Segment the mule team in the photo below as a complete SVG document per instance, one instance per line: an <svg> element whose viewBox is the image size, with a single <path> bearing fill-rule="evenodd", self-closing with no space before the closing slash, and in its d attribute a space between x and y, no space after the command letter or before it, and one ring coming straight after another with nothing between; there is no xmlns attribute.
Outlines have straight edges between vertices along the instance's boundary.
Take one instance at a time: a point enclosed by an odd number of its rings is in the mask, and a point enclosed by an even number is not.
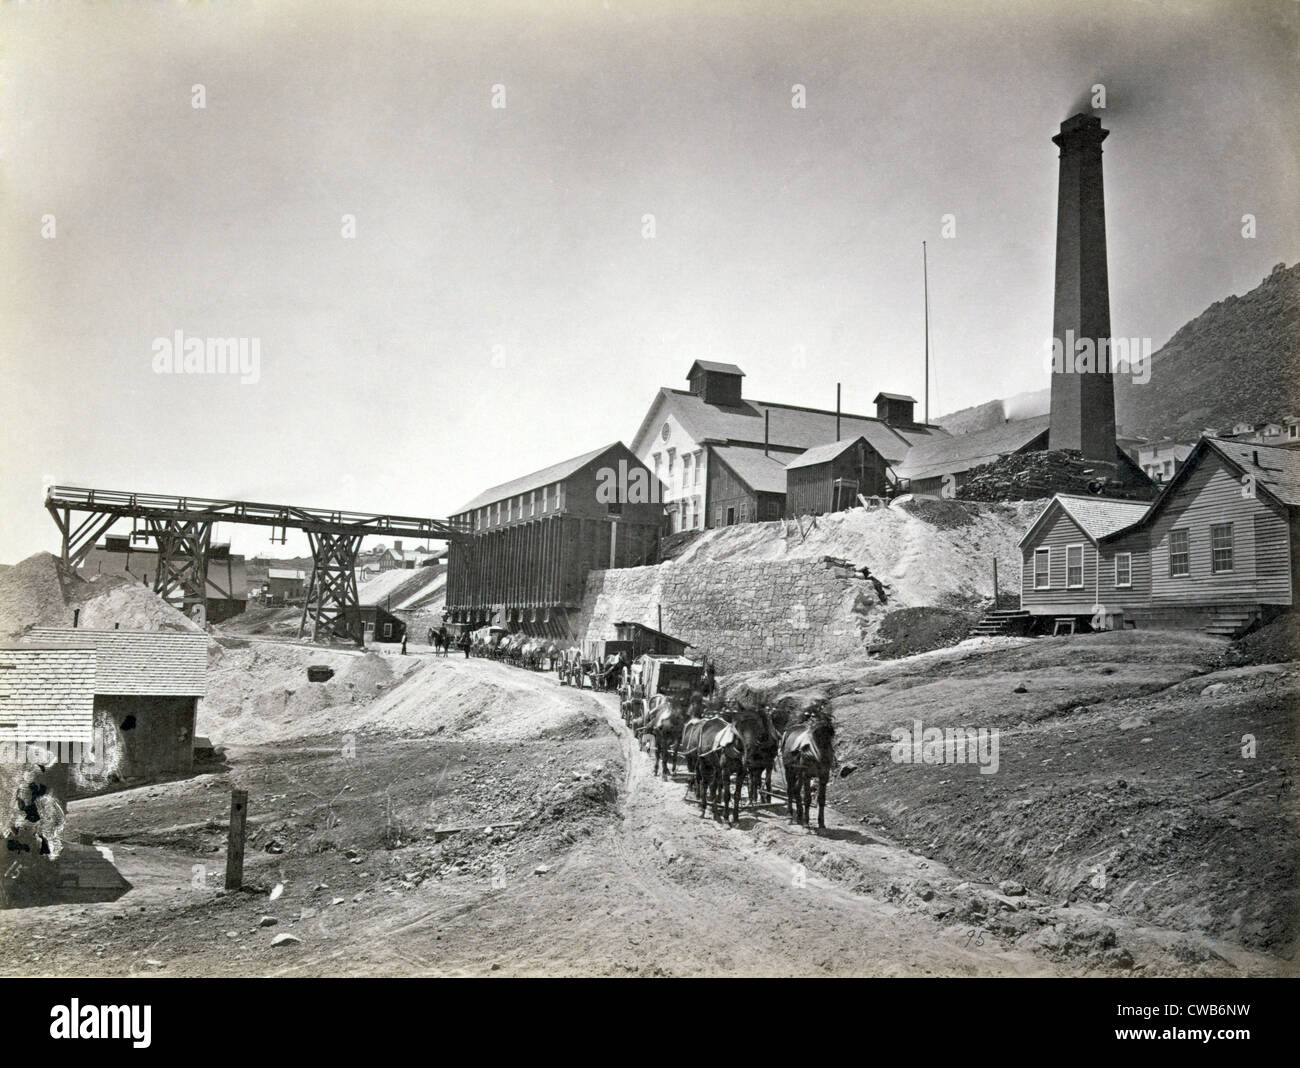
<svg viewBox="0 0 1300 1068"><path fill-rule="evenodd" d="M688 796L695 794L702 816L712 801L714 818L723 817L729 825L739 820L742 790L747 788L751 805L772 802L772 769L779 758L785 778L787 813L805 827L810 823L814 782L817 787L818 829L824 829L826 792L834 761L834 723L825 702L812 702L801 709L754 707L735 702L724 706L717 691L711 664L702 668L700 680L693 689L652 694L648 700L629 700L650 658L645 656L632 663L625 653L588 663L577 648L565 648L555 641L524 636L480 633L472 638L466 654L500 660L525 668L556 671L561 682L581 686L585 676L604 689L620 688L624 695L622 717L643 744L652 739L655 753L654 774L669 778L676 775L679 760L684 760L689 777Z"/></svg>
<svg viewBox="0 0 1300 1068"><path fill-rule="evenodd" d="M624 719L643 743L653 740L655 755L654 774L669 778L676 775L679 760L684 760L690 778L687 792L699 801L701 816L712 801L714 818L723 817L729 825L739 820L742 791L747 789L750 805L772 802L772 769L779 759L785 777L787 813L805 827L810 822L813 785L817 785L818 829L824 829L826 792L834 761L834 723L825 702L812 702L801 709L752 707L735 702L724 706L716 691L706 695L698 688L690 693L655 694L645 707L637 702L624 702Z"/></svg>

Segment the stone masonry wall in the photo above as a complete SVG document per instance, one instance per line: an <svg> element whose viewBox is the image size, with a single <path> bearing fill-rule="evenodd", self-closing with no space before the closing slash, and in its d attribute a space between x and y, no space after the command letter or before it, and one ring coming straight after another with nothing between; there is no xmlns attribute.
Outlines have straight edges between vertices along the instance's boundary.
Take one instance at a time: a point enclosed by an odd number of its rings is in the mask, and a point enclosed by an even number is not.
<svg viewBox="0 0 1300 1068"><path fill-rule="evenodd" d="M663 631L693 643L692 655L709 654L723 673L807 659L824 660L863 652L866 615L875 603L870 584L850 568L828 558L811 557L777 561L681 563L591 572L587 579L579 629L584 640L614 639L614 622L628 620L658 626L657 608L661 605Z"/></svg>

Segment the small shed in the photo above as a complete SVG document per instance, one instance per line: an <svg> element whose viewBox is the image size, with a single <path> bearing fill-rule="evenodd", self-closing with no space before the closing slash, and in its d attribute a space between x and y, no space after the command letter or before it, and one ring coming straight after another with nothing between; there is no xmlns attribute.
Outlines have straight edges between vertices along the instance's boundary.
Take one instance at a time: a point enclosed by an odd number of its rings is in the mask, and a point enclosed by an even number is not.
<svg viewBox="0 0 1300 1068"><path fill-rule="evenodd" d="M809 449L793 460L786 467L786 518L835 512L854 507L859 494L878 495L884 490L884 463L863 435L855 438L822 445Z"/></svg>
<svg viewBox="0 0 1300 1068"><path fill-rule="evenodd" d="M121 755L117 771L122 779L152 779L163 775L186 774L192 770L197 707L206 690L207 636L185 632L109 630L37 627L25 637L33 643L90 646L95 650L94 705L95 728L111 736L107 746Z"/></svg>
<svg viewBox="0 0 1300 1068"><path fill-rule="evenodd" d="M631 643L631 650L633 658L648 654L678 657L684 656L687 648L691 647L691 643L637 622L625 621L614 623L617 641Z"/></svg>

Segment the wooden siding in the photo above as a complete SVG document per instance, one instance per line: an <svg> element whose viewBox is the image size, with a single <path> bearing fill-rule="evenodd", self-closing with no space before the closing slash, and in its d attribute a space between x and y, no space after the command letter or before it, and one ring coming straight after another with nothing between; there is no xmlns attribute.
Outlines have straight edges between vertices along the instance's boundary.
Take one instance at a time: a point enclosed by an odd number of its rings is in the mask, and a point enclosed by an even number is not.
<svg viewBox="0 0 1300 1068"><path fill-rule="evenodd" d="M446 610L450 613L467 613L471 621L494 618L498 611L577 608L581 603L587 572L598 568L639 566L654 561L660 528L659 523L638 523L620 519L554 515L474 535L451 543L448 567ZM618 526L611 563L611 526Z"/></svg>
<svg viewBox="0 0 1300 1068"><path fill-rule="evenodd" d="M1151 604L1155 607L1166 605L1216 604L1263 604L1288 605L1292 603L1292 578L1290 520L1280 507L1260 496L1244 496L1241 481L1218 455L1209 450L1162 504L1149 529L1152 582ZM1226 522L1233 523L1233 571L1215 574L1211 565L1211 525ZM1175 528L1188 531L1190 572L1185 577L1170 576L1169 535Z"/></svg>
<svg viewBox="0 0 1300 1068"><path fill-rule="evenodd" d="M1056 513L1040 529L1036 538L1024 546L1022 557L1021 606L1033 614L1090 614L1097 601L1098 549L1060 505L1054 502L1048 506ZM1067 584L1067 547L1082 545L1083 582L1081 587L1069 588ZM1050 549L1049 588L1035 590L1034 585L1034 549Z"/></svg>
<svg viewBox="0 0 1300 1068"><path fill-rule="evenodd" d="M716 456L711 456L707 468L707 495L708 509L705 525L710 528L727 526L727 509L735 508L734 524L756 521L758 510L756 496L731 470L727 464Z"/></svg>
<svg viewBox="0 0 1300 1068"><path fill-rule="evenodd" d="M836 479L857 481L857 493L866 496L882 496L886 493L885 462L875 450L864 444L861 459L856 449L852 449L831 461L811 466L787 468L787 489L785 513L787 518L825 514L835 509L834 484ZM847 501L841 500L842 508L856 505L856 497L851 494Z"/></svg>

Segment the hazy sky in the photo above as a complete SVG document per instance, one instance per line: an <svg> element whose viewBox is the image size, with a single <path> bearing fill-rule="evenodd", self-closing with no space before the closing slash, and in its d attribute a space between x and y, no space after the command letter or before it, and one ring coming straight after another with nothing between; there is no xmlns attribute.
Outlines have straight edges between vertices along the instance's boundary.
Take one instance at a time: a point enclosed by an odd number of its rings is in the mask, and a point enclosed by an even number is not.
<svg viewBox="0 0 1300 1068"><path fill-rule="evenodd" d="M659 385L681 386L693 358L739 362L750 397L828 407L841 380L846 410L867 412L878 389L923 394L921 240L929 241L934 362L932 415L1046 384L1043 350L1051 331L1057 125L1093 83L1107 86L1105 162L1113 332L1162 342L1185 320L1300 252L1296 0L1101 2L630 3L306 2L5 4L0 11L0 254L3 258L0 562L58 545L42 501L43 481L443 516L488 485L633 433ZM154 341L180 329L186 336L259 338L260 380L154 373ZM241 552L271 550L265 530L221 528ZM1242 238L1243 214L1257 217L1257 237ZM955 215L956 237L941 237L943 215ZM805 86L806 108L791 107L794 85Z"/></svg>

